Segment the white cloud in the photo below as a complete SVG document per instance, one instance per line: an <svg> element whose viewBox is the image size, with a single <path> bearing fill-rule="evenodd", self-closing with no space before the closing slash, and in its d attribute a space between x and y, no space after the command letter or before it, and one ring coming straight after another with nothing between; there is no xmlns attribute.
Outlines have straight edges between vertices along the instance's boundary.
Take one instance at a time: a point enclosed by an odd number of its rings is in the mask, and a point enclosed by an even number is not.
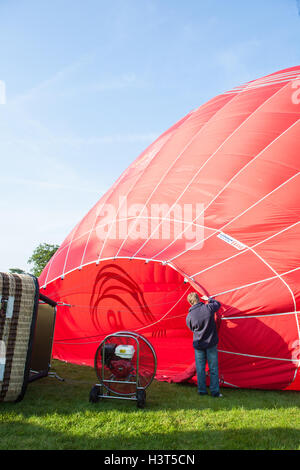
<svg viewBox="0 0 300 470"><path fill-rule="evenodd" d="M42 91L48 90L56 84L67 79L70 75L74 74L77 70L87 64L92 59L92 54L89 54L82 57L61 69L57 71L52 75L24 93L16 96L12 101L11 99L11 104L19 106L19 105L28 103L33 99L40 95Z"/></svg>
<svg viewBox="0 0 300 470"><path fill-rule="evenodd" d="M99 192L99 188L93 188L87 185L82 185L82 182L75 185L72 185L64 183L59 183L54 180L47 180L39 179L37 180L21 178L10 177L6 178L6 183L12 187L22 185L31 187L35 186L42 190L56 191L58 190L69 191L77 193L83 192L97 194L97 195L102 194Z"/></svg>

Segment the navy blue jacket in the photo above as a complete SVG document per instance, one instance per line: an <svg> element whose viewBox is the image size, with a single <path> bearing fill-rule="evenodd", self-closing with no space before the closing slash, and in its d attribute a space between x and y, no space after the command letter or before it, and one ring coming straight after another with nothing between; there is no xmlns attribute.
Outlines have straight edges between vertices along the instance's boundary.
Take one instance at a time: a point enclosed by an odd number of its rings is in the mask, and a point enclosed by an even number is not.
<svg viewBox="0 0 300 470"><path fill-rule="evenodd" d="M210 348L218 344L218 337L216 324L215 320L214 315L221 306L219 302L213 299L209 299L208 304L200 302L190 307L189 312L186 318L186 323L188 327L193 333L193 347L196 349L205 349Z"/></svg>

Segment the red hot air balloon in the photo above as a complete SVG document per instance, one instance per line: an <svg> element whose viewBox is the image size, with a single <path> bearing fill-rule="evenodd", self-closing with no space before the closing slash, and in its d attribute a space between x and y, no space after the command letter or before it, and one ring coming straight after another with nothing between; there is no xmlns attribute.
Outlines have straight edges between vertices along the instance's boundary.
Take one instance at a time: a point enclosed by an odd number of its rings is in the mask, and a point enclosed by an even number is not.
<svg viewBox="0 0 300 470"><path fill-rule="evenodd" d="M43 271L39 281L47 296L68 305L59 307L55 332L53 353L55 358L79 364L93 365L94 355L100 341L110 333L122 330L136 331L147 337L155 348L158 358L157 379L175 380L193 369L192 333L186 327L185 319L188 310L187 295L191 291L216 297L222 304L219 331L219 359L220 375L225 386L235 387L300 390L300 316L300 163L300 67L294 67L258 79L217 96L191 112L162 135L137 158L67 237Z"/></svg>

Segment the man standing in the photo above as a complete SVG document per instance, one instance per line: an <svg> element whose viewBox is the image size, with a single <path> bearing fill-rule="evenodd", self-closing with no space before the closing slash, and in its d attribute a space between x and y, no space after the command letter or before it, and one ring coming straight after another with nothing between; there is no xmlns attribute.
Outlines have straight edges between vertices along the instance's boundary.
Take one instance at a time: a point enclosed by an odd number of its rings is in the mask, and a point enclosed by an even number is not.
<svg viewBox="0 0 300 470"><path fill-rule="evenodd" d="M210 392L213 397L222 397L219 387L218 358L217 343L218 345L218 337L215 319L214 318L215 314L221 306L219 302L203 295L202 300L208 301L207 305L201 302L197 293L193 292L188 295L187 299L191 306L188 314L186 318L186 323L188 327L193 333L193 345L195 352L196 369L197 373L198 391L199 395L207 395L205 367L207 361L210 375Z"/></svg>

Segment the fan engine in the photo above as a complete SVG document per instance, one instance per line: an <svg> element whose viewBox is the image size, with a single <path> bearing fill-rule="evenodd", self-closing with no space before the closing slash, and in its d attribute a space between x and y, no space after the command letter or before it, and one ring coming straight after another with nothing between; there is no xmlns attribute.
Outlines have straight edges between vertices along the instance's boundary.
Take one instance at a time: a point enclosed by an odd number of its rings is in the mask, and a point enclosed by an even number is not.
<svg viewBox="0 0 300 470"><path fill-rule="evenodd" d="M116 378L127 378L130 380L131 376L133 375L135 370L132 361L135 351L134 347L131 345L118 345L113 343L111 344L106 344L101 350L101 356L104 356L104 363L110 370L115 377Z"/></svg>

